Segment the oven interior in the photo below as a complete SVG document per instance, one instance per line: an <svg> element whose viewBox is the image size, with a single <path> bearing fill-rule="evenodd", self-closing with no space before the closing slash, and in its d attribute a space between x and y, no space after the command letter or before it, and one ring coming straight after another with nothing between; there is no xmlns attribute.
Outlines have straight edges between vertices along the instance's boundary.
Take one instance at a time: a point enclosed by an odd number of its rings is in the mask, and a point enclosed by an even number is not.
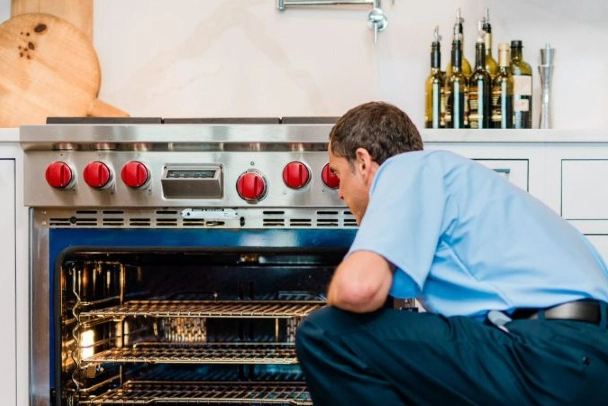
<svg viewBox="0 0 608 406"><path fill-rule="evenodd" d="M343 257L345 249L257 248L235 247L223 249L162 249L130 251L126 249L114 251L82 248L68 251L59 258L56 266L55 329L55 403L60 404L159 404L254 404L306 405L311 403L295 353L295 331L303 318L325 303L324 293L335 266Z"/></svg>

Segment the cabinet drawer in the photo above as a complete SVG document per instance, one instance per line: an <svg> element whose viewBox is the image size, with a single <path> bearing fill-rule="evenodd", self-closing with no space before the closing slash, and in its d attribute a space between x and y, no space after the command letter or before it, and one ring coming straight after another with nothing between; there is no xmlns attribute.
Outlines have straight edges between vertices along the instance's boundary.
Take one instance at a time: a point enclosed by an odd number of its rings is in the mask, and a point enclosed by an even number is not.
<svg viewBox="0 0 608 406"><path fill-rule="evenodd" d="M526 191L529 191L529 161L526 159L487 159L475 159L474 160L495 171L506 178L512 183Z"/></svg>
<svg viewBox="0 0 608 406"><path fill-rule="evenodd" d="M608 220L608 160L603 159L586 160L575 159L577 160L561 160L562 175L561 184L561 213L564 218L571 220Z"/></svg>
<svg viewBox="0 0 608 406"><path fill-rule="evenodd" d="M608 235L587 235L587 237L592 244L593 244L600 254L606 262L608 259Z"/></svg>

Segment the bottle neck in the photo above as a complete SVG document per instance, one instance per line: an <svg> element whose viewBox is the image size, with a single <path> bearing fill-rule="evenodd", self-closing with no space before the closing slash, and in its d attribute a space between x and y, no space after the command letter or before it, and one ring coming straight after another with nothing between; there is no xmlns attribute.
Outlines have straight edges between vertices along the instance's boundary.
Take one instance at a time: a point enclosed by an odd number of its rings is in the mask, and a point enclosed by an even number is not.
<svg viewBox="0 0 608 406"><path fill-rule="evenodd" d="M521 60L522 58L522 48L520 47L512 47L511 50L511 59L514 60Z"/></svg>
<svg viewBox="0 0 608 406"><path fill-rule="evenodd" d="M485 44L482 42L477 42L476 45L475 69L484 69L485 67L485 54L486 56Z"/></svg>
<svg viewBox="0 0 608 406"><path fill-rule="evenodd" d="M431 69L434 70L439 70L441 65L441 60L440 43L436 41L432 43L431 50Z"/></svg>
<svg viewBox="0 0 608 406"><path fill-rule="evenodd" d="M484 34L484 38L485 50L486 55L492 55L492 35L489 31Z"/></svg>
<svg viewBox="0 0 608 406"><path fill-rule="evenodd" d="M499 66L501 70L508 70L511 61L510 52L508 49L500 49L499 52Z"/></svg>
<svg viewBox="0 0 608 406"><path fill-rule="evenodd" d="M451 58L451 63L453 72L454 71L460 71L462 64L462 46L460 41L459 40L455 40L452 45Z"/></svg>

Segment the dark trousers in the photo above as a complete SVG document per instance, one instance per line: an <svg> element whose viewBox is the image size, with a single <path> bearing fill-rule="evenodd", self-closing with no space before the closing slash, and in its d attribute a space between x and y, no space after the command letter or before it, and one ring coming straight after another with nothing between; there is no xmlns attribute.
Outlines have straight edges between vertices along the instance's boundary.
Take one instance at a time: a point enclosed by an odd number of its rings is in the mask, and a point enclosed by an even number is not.
<svg viewBox="0 0 608 406"><path fill-rule="evenodd" d="M331 307L324 307L306 318L298 329L296 343L297 352L314 404L336 406L376 405L380 406L403 405L508 405L512 406L529 405L608 405L608 330L587 322L554 320L517 320L506 324L509 332L465 317L444 317L431 314L385 309L369 314L354 314Z"/></svg>

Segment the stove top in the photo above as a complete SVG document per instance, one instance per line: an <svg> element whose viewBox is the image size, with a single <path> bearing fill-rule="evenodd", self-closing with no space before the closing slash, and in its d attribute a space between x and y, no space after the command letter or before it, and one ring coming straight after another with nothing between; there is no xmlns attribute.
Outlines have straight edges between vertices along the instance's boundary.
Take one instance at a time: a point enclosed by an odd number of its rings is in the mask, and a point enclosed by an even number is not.
<svg viewBox="0 0 608 406"><path fill-rule="evenodd" d="M329 116L289 116L285 117L214 117L186 118L138 117L48 117L46 123L49 124L228 124L300 124L334 124L339 117Z"/></svg>

